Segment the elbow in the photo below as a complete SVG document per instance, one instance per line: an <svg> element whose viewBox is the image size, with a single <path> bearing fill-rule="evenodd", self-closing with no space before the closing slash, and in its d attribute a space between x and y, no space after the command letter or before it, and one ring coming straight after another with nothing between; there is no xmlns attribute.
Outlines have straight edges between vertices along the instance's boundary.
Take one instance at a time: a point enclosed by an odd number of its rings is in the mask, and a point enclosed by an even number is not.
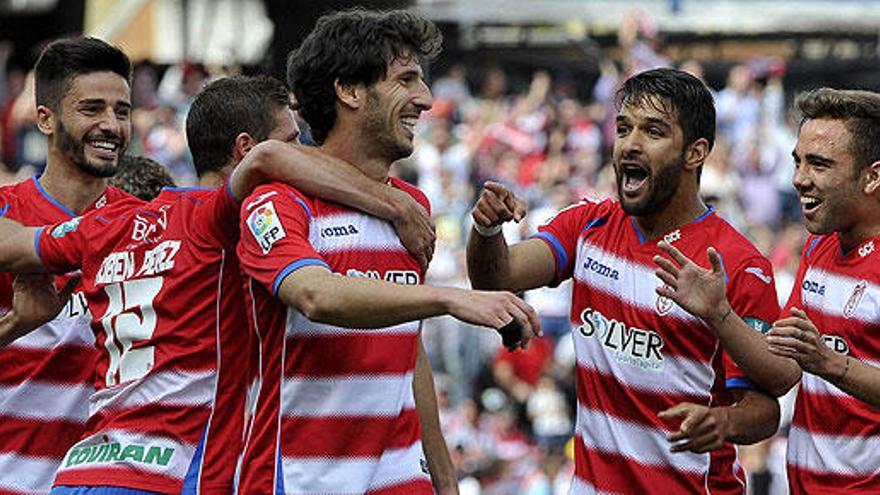
<svg viewBox="0 0 880 495"><path fill-rule="evenodd" d="M292 305L298 309L306 318L313 322L327 324L332 323L334 314L333 309L335 306L332 302L330 297L318 290L307 288L303 288L298 290Z"/></svg>
<svg viewBox="0 0 880 495"><path fill-rule="evenodd" d="M777 398L782 396L789 392L801 379L802 373L800 367L793 363L788 363L780 373L776 377L765 389L767 393Z"/></svg>
<svg viewBox="0 0 880 495"><path fill-rule="evenodd" d="M261 178L272 177L272 171L275 167L286 146L284 143L274 140L267 140L256 145L249 153L251 172Z"/></svg>

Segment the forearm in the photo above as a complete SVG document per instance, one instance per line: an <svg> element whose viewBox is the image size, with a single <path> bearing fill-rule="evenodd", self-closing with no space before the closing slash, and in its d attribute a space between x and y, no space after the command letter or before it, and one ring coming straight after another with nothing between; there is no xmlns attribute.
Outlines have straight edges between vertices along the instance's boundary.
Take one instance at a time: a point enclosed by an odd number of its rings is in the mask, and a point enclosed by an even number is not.
<svg viewBox="0 0 880 495"><path fill-rule="evenodd" d="M45 271L39 258L36 253L34 237L37 231L35 227L25 227L10 219L0 217L0 271L19 273L32 273Z"/></svg>
<svg viewBox="0 0 880 495"><path fill-rule="evenodd" d="M457 485L457 479L448 449L440 427L438 408L433 380L432 370L423 345L420 340L413 382L413 391L417 410L419 415L421 426L422 444L435 490L441 493L455 489Z"/></svg>
<svg viewBox="0 0 880 495"><path fill-rule="evenodd" d="M479 234L472 229L469 238L467 248L467 266L468 274L472 287L479 289L496 290L509 288L510 267L509 258L509 249L503 233L487 237Z"/></svg>
<svg viewBox="0 0 880 495"><path fill-rule="evenodd" d="M779 405L777 400L757 391L748 391L743 395L742 399L731 406L718 407L727 415L727 428L724 440L737 444L745 445L754 443L770 437L777 431L780 417Z"/></svg>
<svg viewBox="0 0 880 495"><path fill-rule="evenodd" d="M850 356L837 353L833 353L826 371L818 376L833 384L845 392L875 408L880 408L880 369Z"/></svg>
<svg viewBox="0 0 880 495"><path fill-rule="evenodd" d="M242 184L245 195L254 187L260 183L270 181L279 181L288 183L308 195L343 204L381 218L393 220L402 215L406 205L400 192L388 187L385 183L370 179L359 170L349 163L326 154L316 147L267 141L254 148L249 155L254 153L252 170L244 170L248 175ZM245 160L241 165L248 165Z"/></svg>
<svg viewBox="0 0 880 495"><path fill-rule="evenodd" d="M749 325L733 311L727 312L731 307L727 306L720 318L705 321L715 332L724 349L737 365L741 369L746 373L749 378L770 394L776 397L783 395L801 379L801 369L793 359L777 356L770 352L764 334Z"/></svg>
<svg viewBox="0 0 880 495"><path fill-rule="evenodd" d="M380 328L448 313L450 294L460 289L444 288L421 285L405 285L379 280L335 275L327 271L304 268L287 277L283 283L279 295L284 304L295 307L313 321L346 327L369 328Z"/></svg>
<svg viewBox="0 0 880 495"><path fill-rule="evenodd" d="M34 329L23 326L16 312L14 310L0 316L0 349Z"/></svg>

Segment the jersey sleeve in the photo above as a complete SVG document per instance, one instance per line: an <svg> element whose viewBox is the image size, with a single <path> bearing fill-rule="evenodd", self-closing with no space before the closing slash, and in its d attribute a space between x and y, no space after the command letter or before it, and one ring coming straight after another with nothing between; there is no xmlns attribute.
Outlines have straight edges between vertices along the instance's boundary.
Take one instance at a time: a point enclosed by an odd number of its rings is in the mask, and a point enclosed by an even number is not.
<svg viewBox="0 0 880 495"><path fill-rule="evenodd" d="M241 238L237 248L242 269L246 274L261 283L276 295L284 278L300 268L316 265L330 267L315 250L309 241L310 222L312 211L308 200L292 187L277 182L257 187L243 203L240 213Z"/></svg>
<svg viewBox="0 0 880 495"><path fill-rule="evenodd" d="M727 274L730 278L727 289L729 301L734 312L742 318L750 328L766 334L779 316L779 308L771 262L762 256L756 256L746 260L732 272ZM724 357L724 363L727 388L756 388L756 386L725 352Z"/></svg>
<svg viewBox="0 0 880 495"><path fill-rule="evenodd" d="M36 252L49 273L62 274L79 269L82 265L84 256L90 252L88 245L88 239L97 233L88 233L94 225L95 212L51 225L41 227L36 231L34 240Z"/></svg>
<svg viewBox="0 0 880 495"><path fill-rule="evenodd" d="M544 241L551 248L556 264L556 274L553 286L557 285L572 276L578 238L581 232L604 219L603 210L607 209L605 203L594 203L587 200L583 200L560 211L547 223L538 227L538 233L531 237Z"/></svg>

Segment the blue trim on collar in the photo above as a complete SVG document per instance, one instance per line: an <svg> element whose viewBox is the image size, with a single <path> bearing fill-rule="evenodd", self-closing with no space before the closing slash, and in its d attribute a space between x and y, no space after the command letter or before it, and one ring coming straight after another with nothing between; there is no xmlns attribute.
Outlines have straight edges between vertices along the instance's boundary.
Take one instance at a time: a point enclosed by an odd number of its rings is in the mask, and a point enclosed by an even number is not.
<svg viewBox="0 0 880 495"><path fill-rule="evenodd" d="M47 193L39 182L38 176L33 176L32 180L37 189L44 198L51 203L57 207L72 218L76 217L77 215L54 198Z"/></svg>

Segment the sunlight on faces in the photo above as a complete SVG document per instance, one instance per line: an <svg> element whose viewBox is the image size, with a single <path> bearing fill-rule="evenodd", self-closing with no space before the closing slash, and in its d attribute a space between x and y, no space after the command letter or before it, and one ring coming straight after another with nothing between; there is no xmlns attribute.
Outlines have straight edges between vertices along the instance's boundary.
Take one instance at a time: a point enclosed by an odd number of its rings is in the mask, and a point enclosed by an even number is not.
<svg viewBox="0 0 880 495"><path fill-rule="evenodd" d="M413 153L414 130L421 113L430 109L433 102L432 95L423 78L423 71L415 56L403 56L396 59L388 65L386 77L367 88L367 96L363 126L364 133L374 145L376 153L390 161L407 157Z"/></svg>
<svg viewBox="0 0 880 495"><path fill-rule="evenodd" d="M793 184L799 195L806 228L813 234L825 235L837 231L848 231L856 221L856 213L860 201L864 201L860 188L860 175L855 172L854 158L850 150L851 136L843 120L813 119L805 122L800 130L797 143L793 153L795 161L795 173L793 179Z"/></svg>
<svg viewBox="0 0 880 495"><path fill-rule="evenodd" d="M128 146L131 132L130 114L131 110L129 85L124 78L112 72L95 72L76 76L73 80L69 89L62 99L53 131L54 146L63 154L66 159L88 174L97 177L111 177L116 171L118 160Z"/></svg>
<svg viewBox="0 0 880 495"><path fill-rule="evenodd" d="M617 117L613 156L618 195L623 209L628 215L639 216L655 213L665 208L678 191L685 163L684 154L683 132L674 113L666 109L662 101L652 97L646 97L638 101L624 103Z"/></svg>

